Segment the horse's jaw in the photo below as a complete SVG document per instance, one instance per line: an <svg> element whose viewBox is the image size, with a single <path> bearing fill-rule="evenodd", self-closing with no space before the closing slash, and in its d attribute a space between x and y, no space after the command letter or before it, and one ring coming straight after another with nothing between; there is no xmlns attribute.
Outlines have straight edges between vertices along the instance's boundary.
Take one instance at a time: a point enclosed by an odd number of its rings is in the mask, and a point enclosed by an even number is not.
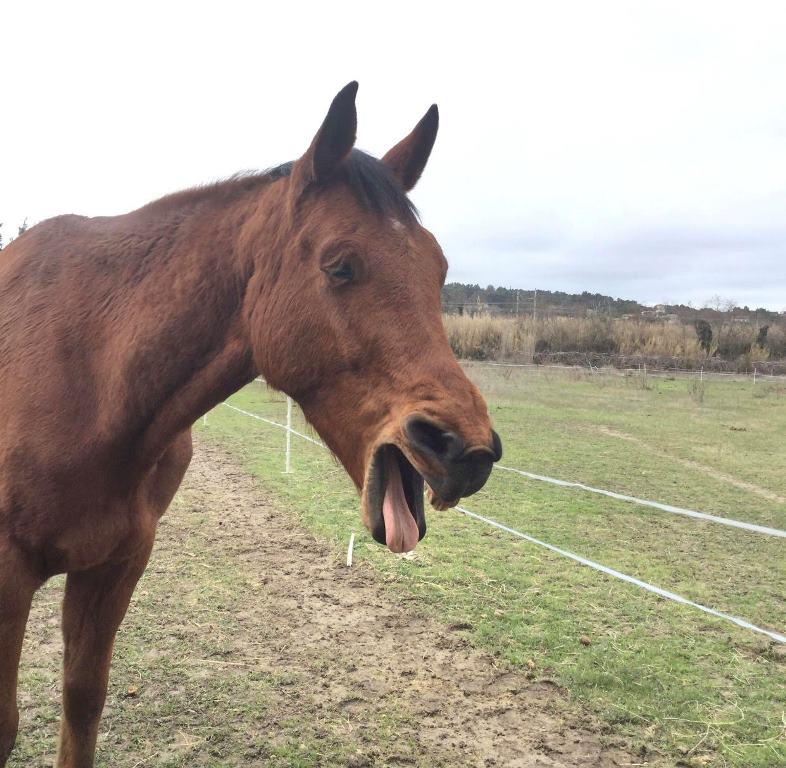
<svg viewBox="0 0 786 768"><path fill-rule="evenodd" d="M369 461L362 492L363 517L374 539L379 543L386 545L392 552L399 553L414 550L418 542L427 533L424 509L424 479L397 446L387 443L377 447Z"/></svg>

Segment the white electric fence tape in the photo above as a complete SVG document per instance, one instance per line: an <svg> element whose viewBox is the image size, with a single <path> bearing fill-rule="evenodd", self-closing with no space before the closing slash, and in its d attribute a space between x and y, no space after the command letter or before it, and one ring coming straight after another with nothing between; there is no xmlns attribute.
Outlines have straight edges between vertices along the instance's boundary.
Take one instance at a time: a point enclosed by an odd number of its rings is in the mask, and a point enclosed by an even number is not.
<svg viewBox="0 0 786 768"><path fill-rule="evenodd" d="M633 503L654 508L659 510L738 528L777 537L786 538L786 531L778 529L700 512L654 501L646 500L586 485L579 482L567 481L532 473L518 469L495 464L494 468L498 470L517 474L527 478L563 487L577 489L606 496L614 499Z"/></svg>
<svg viewBox="0 0 786 768"><path fill-rule="evenodd" d="M547 372L551 369L569 370L578 372L589 371L594 375L607 375L622 378L643 375L650 377L675 379L676 377L691 378L699 377L701 381L706 377L727 377L742 382L752 379L755 385L757 378L775 381L783 381L786 376L774 374L765 374L754 369L753 373L741 372L732 372L671 368L651 368L646 366L637 368L629 366L619 368L612 366L595 366L591 364L537 363L519 363L465 360L461 361L462 365L486 367L496 367L512 369L531 369L540 372Z"/></svg>
<svg viewBox="0 0 786 768"><path fill-rule="evenodd" d="M455 509L468 516L535 544L601 572L642 588L655 594L673 601L690 606L716 617L730 621L739 626L767 636L779 643L786 643L786 635L761 628L747 621L702 605L674 593L575 554L523 533L489 518L480 515L460 506L456 506Z"/></svg>
<svg viewBox="0 0 786 768"><path fill-rule="evenodd" d="M288 429L286 424L284 424L265 418L244 410L225 402L221 403L221 404L235 411L247 416L280 428L286 430ZM311 443L323 448L328 448L321 442L313 438L294 429L289 428L289 431L293 434Z"/></svg>
<svg viewBox="0 0 786 768"><path fill-rule="evenodd" d="M674 593L588 559L523 533L503 524L473 512L460 505L454 508L463 514L560 555L605 574L639 587L666 599L691 607L718 618L731 622L740 627L764 635L777 642L786 644L786 635L759 627L745 620L700 604ZM287 430L287 425L262 417L224 402L221 404L235 411L262 422ZM291 433L313 444L326 448L323 443L293 429L288 428ZM554 480L543 476L531 475L520 470L512 470L508 468L502 468L541 480ZM557 485L580 486L566 481L555 481ZM614 498L622 496L611 492L598 491ZM633 497L623 498L625 500L641 502ZM693 516L713 518L696 512ZM713 521L726 520L725 518L717 518ZM742 524L737 527L744 527L750 524ZM782 535L782 531L774 535Z"/></svg>

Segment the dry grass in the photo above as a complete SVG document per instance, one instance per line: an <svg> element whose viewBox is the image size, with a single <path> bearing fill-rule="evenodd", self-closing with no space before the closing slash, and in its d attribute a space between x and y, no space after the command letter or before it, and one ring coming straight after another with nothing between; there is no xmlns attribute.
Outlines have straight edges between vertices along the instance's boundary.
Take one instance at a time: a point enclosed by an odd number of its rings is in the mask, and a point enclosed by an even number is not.
<svg viewBox="0 0 786 768"><path fill-rule="evenodd" d="M450 344L456 356L462 359L472 359L476 360L516 358L525 355L531 357L534 352L534 339L524 328L523 324L514 319L493 318L488 315L477 315L473 317L452 315L444 315L443 320Z"/></svg>
<svg viewBox="0 0 786 768"><path fill-rule="evenodd" d="M467 316L445 315L443 319L450 344L457 358L474 360L516 360L529 363L538 354L571 353L669 358L699 364L708 359L700 347L694 327L689 324L675 324L604 318L545 317L534 321L531 317L517 318L499 318L486 315ZM735 362L744 369L752 367L753 363L786 358L786 330L780 326L770 327L767 348L754 346L757 331L753 326L728 324L716 330L711 353L720 359Z"/></svg>

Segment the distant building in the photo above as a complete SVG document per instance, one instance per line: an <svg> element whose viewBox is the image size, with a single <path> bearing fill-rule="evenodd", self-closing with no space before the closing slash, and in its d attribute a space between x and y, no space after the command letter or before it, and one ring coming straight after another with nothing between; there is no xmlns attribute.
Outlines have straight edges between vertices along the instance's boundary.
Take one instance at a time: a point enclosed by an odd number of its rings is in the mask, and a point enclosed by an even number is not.
<svg viewBox="0 0 786 768"><path fill-rule="evenodd" d="M639 316L643 319L661 321L667 323L679 323L680 321L679 315L675 313L667 313L667 306L663 304L660 304L651 309L642 310Z"/></svg>

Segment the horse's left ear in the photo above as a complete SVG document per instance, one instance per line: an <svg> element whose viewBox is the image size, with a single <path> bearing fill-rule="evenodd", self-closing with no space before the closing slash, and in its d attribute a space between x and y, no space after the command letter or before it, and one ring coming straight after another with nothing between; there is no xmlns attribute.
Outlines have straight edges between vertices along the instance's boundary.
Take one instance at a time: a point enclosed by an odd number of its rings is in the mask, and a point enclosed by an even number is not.
<svg viewBox="0 0 786 768"><path fill-rule="evenodd" d="M355 143L357 126L357 116L355 102L358 85L357 81L352 81L339 91L333 100L322 124L306 153L297 162L293 173L301 188L313 182L320 183L328 180L334 174L350 152Z"/></svg>
<svg viewBox="0 0 786 768"><path fill-rule="evenodd" d="M428 160L436 138L439 122L438 108L434 103L410 134L385 154L382 161L394 174L399 180L405 191L411 190L419 179Z"/></svg>

